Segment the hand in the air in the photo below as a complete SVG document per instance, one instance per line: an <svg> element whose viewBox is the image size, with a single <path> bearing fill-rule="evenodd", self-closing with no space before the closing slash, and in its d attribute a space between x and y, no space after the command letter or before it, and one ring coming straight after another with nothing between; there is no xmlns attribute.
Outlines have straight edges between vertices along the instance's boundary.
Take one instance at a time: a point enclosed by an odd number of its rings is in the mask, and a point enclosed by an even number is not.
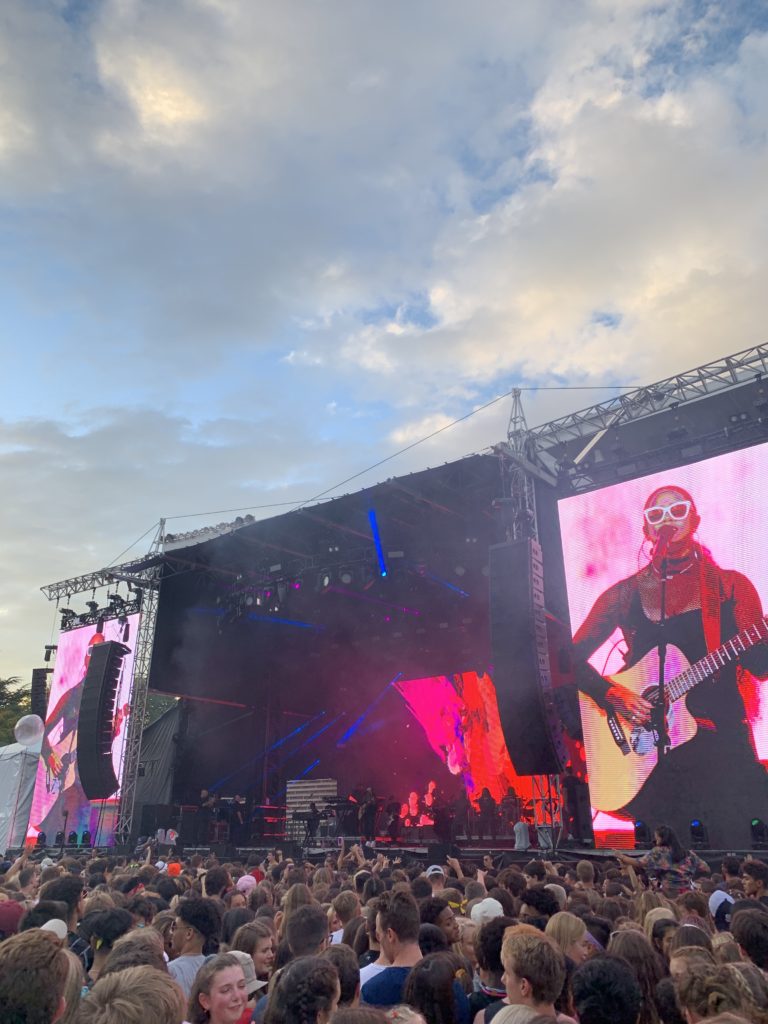
<svg viewBox="0 0 768 1024"><path fill-rule="evenodd" d="M652 706L649 701L618 684L614 683L606 693L606 702L609 708L626 719L632 726L649 725L652 712Z"/></svg>

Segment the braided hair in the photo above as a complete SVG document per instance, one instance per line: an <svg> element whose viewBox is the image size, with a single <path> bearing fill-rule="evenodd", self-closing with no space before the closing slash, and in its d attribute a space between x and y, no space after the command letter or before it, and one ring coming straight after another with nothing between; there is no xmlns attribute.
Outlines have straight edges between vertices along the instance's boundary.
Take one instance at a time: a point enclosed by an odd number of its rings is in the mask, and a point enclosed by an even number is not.
<svg viewBox="0 0 768 1024"><path fill-rule="evenodd" d="M331 1012L338 1003L340 988L338 973L334 965L329 959L317 956L304 956L291 961L280 971L267 1008L264 1024L316 1024L320 1011Z"/></svg>

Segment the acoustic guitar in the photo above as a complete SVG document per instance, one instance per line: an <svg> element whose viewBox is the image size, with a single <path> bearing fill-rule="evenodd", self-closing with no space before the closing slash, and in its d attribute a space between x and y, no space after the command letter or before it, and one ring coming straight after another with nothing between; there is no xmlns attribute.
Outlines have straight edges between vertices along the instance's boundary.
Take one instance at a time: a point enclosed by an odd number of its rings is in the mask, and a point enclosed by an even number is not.
<svg viewBox="0 0 768 1024"><path fill-rule="evenodd" d="M587 694L579 693L592 807L607 812L620 810L638 794L656 767L658 759L654 733L649 724L633 725L620 714L613 715L601 708ZM698 730L697 722L688 711L685 698L689 692L754 646L767 640L765 618L749 626L692 665L677 647L668 644L665 666L666 684L667 726L671 750L692 740ZM658 695L659 651L654 648L632 667L605 678L656 704Z"/></svg>

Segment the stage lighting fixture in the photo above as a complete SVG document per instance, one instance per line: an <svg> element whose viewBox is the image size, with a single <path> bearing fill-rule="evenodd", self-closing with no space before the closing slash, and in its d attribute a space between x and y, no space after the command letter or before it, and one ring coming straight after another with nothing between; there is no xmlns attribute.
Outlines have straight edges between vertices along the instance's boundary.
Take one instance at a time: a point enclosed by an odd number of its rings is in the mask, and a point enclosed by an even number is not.
<svg viewBox="0 0 768 1024"><path fill-rule="evenodd" d="M78 835L76 831L72 829L69 833L67 837L67 846L77 846L78 840Z"/></svg>
<svg viewBox="0 0 768 1024"><path fill-rule="evenodd" d="M342 584L347 585L352 584L354 577L353 570L347 567L343 567L339 572L339 579Z"/></svg>
<svg viewBox="0 0 768 1024"><path fill-rule="evenodd" d="M55 845L60 846L64 845L65 838L65 834L63 830L58 830L55 835Z"/></svg>
<svg viewBox="0 0 768 1024"><path fill-rule="evenodd" d="M91 615L98 613L99 607L98 603L94 600L86 601L86 605L88 608Z"/></svg>
<svg viewBox="0 0 768 1024"><path fill-rule="evenodd" d="M50 662L52 654L57 651L58 648L57 645L45 645L44 652L44 660L46 663Z"/></svg>
<svg viewBox="0 0 768 1024"><path fill-rule="evenodd" d="M754 817L751 821L751 827L752 847L755 849L764 849L768 848L768 827L762 819Z"/></svg>
<svg viewBox="0 0 768 1024"><path fill-rule="evenodd" d="M691 847L694 849L705 849L708 845L708 832L706 826L699 818L693 818L690 823L690 831Z"/></svg>
<svg viewBox="0 0 768 1024"><path fill-rule="evenodd" d="M80 841L80 846L90 848L92 844L92 840L91 833L87 830L82 833Z"/></svg>
<svg viewBox="0 0 768 1024"><path fill-rule="evenodd" d="M641 820L637 820L634 824L635 836L635 849L650 849L652 846L652 838L649 826Z"/></svg>
<svg viewBox="0 0 768 1024"><path fill-rule="evenodd" d="M47 838L46 833L41 831L38 834L36 838L36 847L45 847L47 842Z"/></svg>
<svg viewBox="0 0 768 1024"><path fill-rule="evenodd" d="M454 570L455 574L460 577L462 577L465 575L466 571L465 567L461 565L457 565Z"/></svg>
<svg viewBox="0 0 768 1024"><path fill-rule="evenodd" d="M245 596L244 603L246 607L251 607L255 604L255 599L254 595L249 593Z"/></svg>
<svg viewBox="0 0 768 1024"><path fill-rule="evenodd" d="M330 587L332 580L332 576L331 571L327 570L320 573L318 579L318 590L325 591Z"/></svg>

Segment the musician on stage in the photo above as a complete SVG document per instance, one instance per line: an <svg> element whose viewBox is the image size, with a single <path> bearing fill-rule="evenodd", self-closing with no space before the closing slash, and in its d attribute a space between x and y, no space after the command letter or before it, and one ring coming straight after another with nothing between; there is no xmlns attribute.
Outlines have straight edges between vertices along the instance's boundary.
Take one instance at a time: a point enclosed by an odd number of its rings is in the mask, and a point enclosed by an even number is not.
<svg viewBox="0 0 768 1024"><path fill-rule="evenodd" d="M360 803L359 814L360 831L363 838L370 841L375 840L375 824L378 807L378 801L371 787L368 787Z"/></svg>
<svg viewBox="0 0 768 1024"><path fill-rule="evenodd" d="M686 835L692 818L706 819L712 844L735 847L748 844L750 819L768 798L768 776L756 758L742 696L757 679L768 678L768 652L760 599L754 586L742 573L720 567L695 534L701 521L693 497L681 487L667 484L650 493L638 522L650 552L647 563L631 576L618 582L601 594L573 637L578 686L604 711L616 714L628 741L633 729L650 728L652 707L648 688L643 696L618 682L604 679L587 661L618 629L626 646L625 669L636 666L665 639L693 664L750 626L748 649L721 659L725 666L692 687L683 699L698 728L693 737L675 746L658 763L639 790L623 807L600 807L653 823L677 815L669 823L682 835ZM673 675L672 657L668 647L666 681ZM665 618L661 627L662 595L665 601ZM597 772L593 764L590 770L592 783ZM719 825L720 836L712 836Z"/></svg>

